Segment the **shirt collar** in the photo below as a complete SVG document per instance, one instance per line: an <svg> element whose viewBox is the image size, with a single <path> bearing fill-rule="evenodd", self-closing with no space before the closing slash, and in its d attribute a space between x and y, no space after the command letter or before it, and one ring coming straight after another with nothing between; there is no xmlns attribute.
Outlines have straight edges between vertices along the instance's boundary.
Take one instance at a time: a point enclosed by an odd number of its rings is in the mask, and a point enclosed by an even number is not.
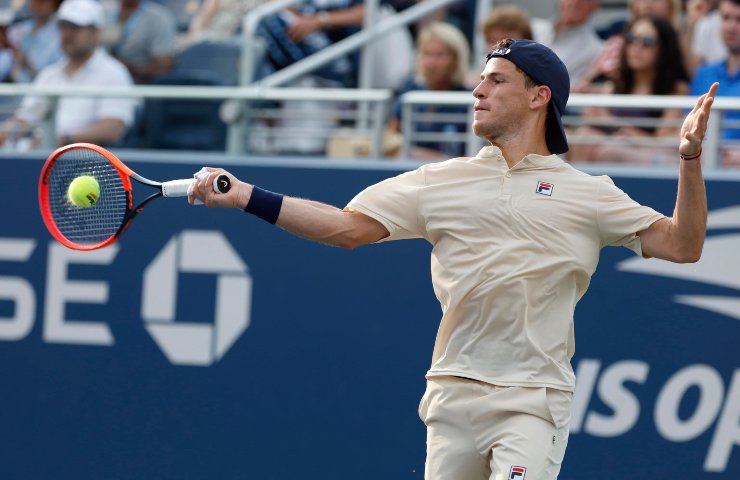
<svg viewBox="0 0 740 480"><path fill-rule="evenodd" d="M486 146L481 149L475 158L481 159L487 161L492 160L497 164L507 170L542 169L552 168L565 163L561 158L553 154L545 156L534 154L529 154L522 158L519 162L509 169L500 149L495 146Z"/></svg>

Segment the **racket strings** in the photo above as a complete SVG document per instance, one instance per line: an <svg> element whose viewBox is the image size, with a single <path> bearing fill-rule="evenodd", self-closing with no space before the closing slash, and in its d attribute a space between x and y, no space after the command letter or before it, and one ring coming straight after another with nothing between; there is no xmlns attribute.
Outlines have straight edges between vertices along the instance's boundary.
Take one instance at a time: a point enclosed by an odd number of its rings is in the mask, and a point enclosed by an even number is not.
<svg viewBox="0 0 740 480"><path fill-rule="evenodd" d="M80 245L92 245L105 241L116 233L122 224L127 211L128 200L126 190L118 172L106 157L94 151L85 149L73 149L60 154L49 175L48 195L51 214L58 229L67 239ZM68 189L71 182L80 175L88 175L96 179L100 188L100 194L96 203L89 207L80 207L73 204L68 197Z"/></svg>

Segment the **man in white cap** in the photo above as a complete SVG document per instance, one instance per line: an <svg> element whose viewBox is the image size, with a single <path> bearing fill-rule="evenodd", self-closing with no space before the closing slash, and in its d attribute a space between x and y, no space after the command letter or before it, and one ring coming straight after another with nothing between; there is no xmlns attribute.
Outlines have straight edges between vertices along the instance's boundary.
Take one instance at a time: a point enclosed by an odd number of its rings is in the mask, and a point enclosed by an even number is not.
<svg viewBox="0 0 740 480"><path fill-rule="evenodd" d="M104 22L103 8L97 0L65 0L58 11L61 44L65 55L63 59L41 70L34 81L34 85L45 86L128 86L133 84L130 74L124 65L110 56L99 44L100 29ZM134 118L136 100L130 98L80 97L59 97L55 113L55 136L59 145L80 142L87 142L105 145L112 145L119 141ZM29 132L39 126L49 113L52 104L48 97L26 96L13 117L0 127L0 143L4 143L18 132Z"/></svg>

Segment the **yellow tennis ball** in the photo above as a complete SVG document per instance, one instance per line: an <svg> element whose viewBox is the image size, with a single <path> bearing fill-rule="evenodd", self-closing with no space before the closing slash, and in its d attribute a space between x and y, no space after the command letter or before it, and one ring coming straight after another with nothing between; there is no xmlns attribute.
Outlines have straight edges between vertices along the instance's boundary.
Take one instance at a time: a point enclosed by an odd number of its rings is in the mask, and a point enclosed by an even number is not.
<svg viewBox="0 0 740 480"><path fill-rule="evenodd" d="M79 207L89 207L93 205L98 201L100 194L100 188L96 179L91 176L84 175L76 177L70 184L68 190L68 198L70 202Z"/></svg>

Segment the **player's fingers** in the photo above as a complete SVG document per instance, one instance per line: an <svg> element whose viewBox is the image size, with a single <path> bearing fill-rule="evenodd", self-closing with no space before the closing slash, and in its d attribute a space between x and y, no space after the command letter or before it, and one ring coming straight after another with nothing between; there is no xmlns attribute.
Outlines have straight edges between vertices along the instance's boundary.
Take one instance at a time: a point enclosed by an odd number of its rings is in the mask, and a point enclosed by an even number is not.
<svg viewBox="0 0 740 480"><path fill-rule="evenodd" d="M709 91L701 96L697 103L698 109L708 112L712 105L718 88L720 83L716 82L710 86Z"/></svg>
<svg viewBox="0 0 740 480"><path fill-rule="evenodd" d="M708 94L709 97L713 98L715 97L720 84L718 83L720 82L714 82L710 87Z"/></svg>
<svg viewBox="0 0 740 480"><path fill-rule="evenodd" d="M693 114L699 110L700 110L704 100L706 98L707 94L703 94L696 100L695 104L690 113L691 114Z"/></svg>

